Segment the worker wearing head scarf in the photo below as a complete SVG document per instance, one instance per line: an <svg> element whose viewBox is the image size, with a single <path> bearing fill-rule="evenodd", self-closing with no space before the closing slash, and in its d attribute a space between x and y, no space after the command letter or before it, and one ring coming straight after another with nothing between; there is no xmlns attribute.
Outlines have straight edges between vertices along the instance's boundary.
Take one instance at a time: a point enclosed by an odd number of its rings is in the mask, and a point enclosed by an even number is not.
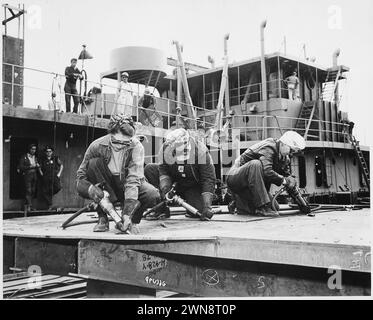
<svg viewBox="0 0 373 320"><path fill-rule="evenodd" d="M119 201L123 204L122 217L124 226L133 233L137 232L139 223L142 217L142 213L148 208L152 207L160 200L158 190L144 180L144 149L141 143L135 136L135 129L132 118L122 114L112 115L108 128L108 134L92 142L86 152L83 160L77 172L77 188L78 192L82 197L91 199L98 203L104 196L101 188L96 185L102 182L105 182L105 189L109 192L111 204ZM98 207L99 223L95 226L94 231L98 232L107 231L109 228L108 218L102 208Z"/></svg>
<svg viewBox="0 0 373 320"><path fill-rule="evenodd" d="M255 144L246 150L235 162L228 174L227 181L227 185L234 194L236 201L236 207L239 213L245 213L263 216L276 216L279 214L272 210L270 200L269 189L272 183L278 186L285 185L292 189L296 184L296 180L290 174L290 158L292 154L305 148L305 142L304 138L294 131L288 131L277 140L273 138L269 138Z"/></svg>
<svg viewBox="0 0 373 320"><path fill-rule="evenodd" d="M171 131L167 134L165 142L162 146L158 156L159 164L148 164L145 168L145 175L149 182L156 186L160 189L161 197L164 198L166 194L171 188L172 184L176 181L176 192L181 197L189 204L196 208L202 215L202 220L209 220L213 217L212 202L214 194L216 177L214 165L209 152L205 145L191 137L188 131L182 128ZM187 217L196 217L188 212Z"/></svg>

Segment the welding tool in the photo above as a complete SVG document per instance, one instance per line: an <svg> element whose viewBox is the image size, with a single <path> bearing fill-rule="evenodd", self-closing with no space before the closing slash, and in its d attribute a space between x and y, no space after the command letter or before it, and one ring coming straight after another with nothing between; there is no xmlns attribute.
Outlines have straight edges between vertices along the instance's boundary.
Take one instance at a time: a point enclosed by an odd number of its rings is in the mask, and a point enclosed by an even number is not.
<svg viewBox="0 0 373 320"><path fill-rule="evenodd" d="M165 195L165 199L153 207L148 209L143 213L143 217L145 218L148 216L154 218L155 218L157 212L170 202L172 202L175 194L175 191L176 183L173 183L172 187L171 188ZM150 215L153 213L155 213L155 215Z"/></svg>
<svg viewBox="0 0 373 320"><path fill-rule="evenodd" d="M289 195L291 196L293 200L297 203L301 212L310 216L314 216L314 213L311 212L311 207L307 200L301 195L300 190L296 185L294 188L287 190Z"/></svg>
<svg viewBox="0 0 373 320"><path fill-rule="evenodd" d="M307 200L303 197L302 196L300 191L298 187L296 186L292 188L288 188L287 186L283 186L279 191L277 191L272 200L272 209L277 211L276 208L275 203L276 199L282 192L286 190L292 199L295 201L299 208L299 211L311 217L315 216L316 215L312 212L318 208L315 208L311 209L311 207Z"/></svg>
<svg viewBox="0 0 373 320"><path fill-rule="evenodd" d="M103 211L113 219L115 223L115 228L122 232L126 232L130 224L130 219L126 219L126 221L123 221L121 216L118 214L113 205L110 201L109 198L110 197L109 193L105 190L104 191L104 197L100 200L99 204Z"/></svg>
<svg viewBox="0 0 373 320"><path fill-rule="evenodd" d="M176 183L174 183L171 188L170 191L167 192L165 196L165 200L164 200L152 208L151 208L144 212L143 216L145 217L161 208L165 204L169 204L174 203L183 207L188 211L192 213L192 214L201 218L202 216L200 212L195 208L191 205L189 204L183 199L180 196L176 195L175 191ZM214 215L215 213L219 213L221 212L221 208L219 208L214 210Z"/></svg>

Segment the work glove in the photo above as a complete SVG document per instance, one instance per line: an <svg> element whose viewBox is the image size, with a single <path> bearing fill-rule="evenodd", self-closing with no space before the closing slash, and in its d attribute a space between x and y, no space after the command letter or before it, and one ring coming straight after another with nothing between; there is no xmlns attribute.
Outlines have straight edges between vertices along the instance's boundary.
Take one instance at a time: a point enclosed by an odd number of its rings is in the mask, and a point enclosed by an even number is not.
<svg viewBox="0 0 373 320"><path fill-rule="evenodd" d="M140 201L139 201L135 199L125 199L123 203L122 215L122 219L125 216L129 216L131 219L136 211L137 211L141 204Z"/></svg>
<svg viewBox="0 0 373 320"><path fill-rule="evenodd" d="M160 186L159 184L160 190L160 195L162 200L166 199L165 198L166 193L171 189L172 185L172 181L170 177L166 175L162 175L161 177L160 175Z"/></svg>
<svg viewBox="0 0 373 320"><path fill-rule="evenodd" d="M132 222L132 218L140 206L141 205L140 201L139 201L135 199L125 199L123 204L122 215L122 229L125 230L130 230L131 228Z"/></svg>
<svg viewBox="0 0 373 320"><path fill-rule="evenodd" d="M285 188L291 189L289 190L293 189L297 186L297 182L295 178L292 176L287 176L289 177L285 177L285 184L283 184L287 187Z"/></svg>
<svg viewBox="0 0 373 320"><path fill-rule="evenodd" d="M90 198L91 199L95 202L98 203L104 198L104 194L103 190L99 187L99 184L93 185L93 184L89 186L88 190L88 194Z"/></svg>
<svg viewBox="0 0 373 320"><path fill-rule="evenodd" d="M213 194L208 192L203 192L202 195L203 208L201 216L201 220L210 220L214 214L214 213L212 209Z"/></svg>

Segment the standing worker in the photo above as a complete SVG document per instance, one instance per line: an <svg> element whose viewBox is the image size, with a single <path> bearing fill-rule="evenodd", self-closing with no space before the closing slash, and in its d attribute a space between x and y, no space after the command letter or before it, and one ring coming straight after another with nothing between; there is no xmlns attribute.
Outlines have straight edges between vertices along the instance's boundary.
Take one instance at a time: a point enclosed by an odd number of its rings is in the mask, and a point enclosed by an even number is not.
<svg viewBox="0 0 373 320"><path fill-rule="evenodd" d="M66 66L65 72L66 80L64 88L65 93L66 111L67 112L71 112L71 106L70 104L72 96L74 103L73 111L74 113L78 113L78 109L79 101L78 92L76 86L76 82L78 78L83 80L83 75L82 77L81 72L77 67L77 59L72 57L71 61L71 65L67 67Z"/></svg>
<svg viewBox="0 0 373 320"><path fill-rule="evenodd" d="M119 114L124 114L127 116L132 116L133 100L133 93L132 88L129 82L128 83L129 74L126 72L122 72L121 76L121 80L117 91L116 110L115 114L116 113Z"/></svg>
<svg viewBox="0 0 373 320"><path fill-rule="evenodd" d="M157 189L144 180L144 148L140 141L135 137L135 130L133 119L123 114L116 114L111 117L108 128L108 134L92 142L85 153L84 158L77 172L77 188L79 195L87 199L91 199L98 203L97 211L99 218L98 224L94 228L93 232L103 232L109 230L109 221L107 215L117 214L112 204L119 201L123 204L121 217L123 222L123 228L121 232L139 233L138 225L141 221L143 212L148 208L155 206L160 200L159 193ZM104 183L105 192L97 185ZM108 200L105 196L106 190L109 196Z"/></svg>
<svg viewBox="0 0 373 320"><path fill-rule="evenodd" d="M295 70L292 75L286 78L285 81L287 83L289 99L292 100L297 100L298 98L298 94L299 80L297 76L297 72Z"/></svg>
<svg viewBox="0 0 373 320"><path fill-rule="evenodd" d="M202 220L209 220L213 217L212 204L214 194L216 178L214 165L210 154L206 146L199 141L192 138L185 129L181 128L169 132L164 143L161 148L158 159L161 164L148 164L145 168L145 175L148 181L160 189L162 201L166 194L171 188L173 183L176 182L176 193L192 206L200 212ZM166 212L166 218L169 214L168 208L161 208L158 213L160 217ZM188 211L186 216L192 218L198 218Z"/></svg>
<svg viewBox="0 0 373 320"><path fill-rule="evenodd" d="M304 138L294 131L288 131L277 140L273 138L269 138L255 144L246 150L235 162L233 166L228 173L227 182L229 189L233 192L236 203L237 212L240 214L250 214L262 216L278 216L278 213L272 210L271 205L271 198L268 192L272 183L278 186L284 185L290 188L296 187L296 180L290 174L290 158L293 153L305 149L305 142Z"/></svg>
<svg viewBox="0 0 373 320"><path fill-rule="evenodd" d="M142 97L141 97L138 102L138 106L142 109L139 109L139 121L144 125L148 125L157 126L157 125L159 121L154 121L157 115L155 113L155 104L156 104L154 96L150 91L148 88L146 88Z"/></svg>
<svg viewBox="0 0 373 320"><path fill-rule="evenodd" d="M54 149L50 146L45 146L45 155L43 159L41 159L41 164L42 186L42 191L43 197L47 203L48 207L48 211L52 209L52 200L53 196L61 190L61 184L60 179L63 169L63 165L59 157L54 155Z"/></svg>
<svg viewBox="0 0 373 320"><path fill-rule="evenodd" d="M36 191L37 179L37 173L40 172L40 166L36 154L37 147L35 143L28 146L28 152L21 157L19 163L18 168L24 177L25 193L25 211L32 211L32 199L35 195Z"/></svg>

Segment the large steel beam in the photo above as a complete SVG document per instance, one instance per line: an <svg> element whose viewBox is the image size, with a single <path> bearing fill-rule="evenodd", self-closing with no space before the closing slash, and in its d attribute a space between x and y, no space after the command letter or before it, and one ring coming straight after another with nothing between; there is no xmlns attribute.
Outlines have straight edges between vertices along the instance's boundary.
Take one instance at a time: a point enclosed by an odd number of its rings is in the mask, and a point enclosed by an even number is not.
<svg viewBox="0 0 373 320"><path fill-rule="evenodd" d="M315 243L275 240L242 239L228 238L205 241L190 241L144 244L138 244L128 245L127 249L139 250L157 253L165 253L182 255L188 252L188 255L215 258L252 261L309 267L324 268L328 268L331 266L339 266L342 270L358 272L371 272L371 255L369 246L362 246L352 245Z"/></svg>
<svg viewBox="0 0 373 320"><path fill-rule="evenodd" d="M153 255L143 252L127 249L125 245L87 240L83 240L79 242L78 273L92 279L161 290L168 290L196 296L207 296L211 297L226 296L296 296L363 295L370 294L370 273L341 272L341 288L330 287L330 275L327 269L321 268L313 268L235 260L203 258L198 256L180 255L170 255L159 253Z"/></svg>

